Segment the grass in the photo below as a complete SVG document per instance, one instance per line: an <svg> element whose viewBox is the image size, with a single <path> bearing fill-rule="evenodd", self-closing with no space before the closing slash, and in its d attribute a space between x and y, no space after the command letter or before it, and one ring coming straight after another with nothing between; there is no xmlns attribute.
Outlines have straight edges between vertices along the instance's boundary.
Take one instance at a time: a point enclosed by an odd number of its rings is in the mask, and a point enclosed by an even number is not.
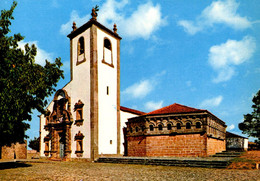
<svg viewBox="0 0 260 181"><path fill-rule="evenodd" d="M246 152L239 157L233 159L231 164L230 164L228 168L235 169L255 169L256 167L256 163L260 163L260 151L249 151L247 152Z"/></svg>

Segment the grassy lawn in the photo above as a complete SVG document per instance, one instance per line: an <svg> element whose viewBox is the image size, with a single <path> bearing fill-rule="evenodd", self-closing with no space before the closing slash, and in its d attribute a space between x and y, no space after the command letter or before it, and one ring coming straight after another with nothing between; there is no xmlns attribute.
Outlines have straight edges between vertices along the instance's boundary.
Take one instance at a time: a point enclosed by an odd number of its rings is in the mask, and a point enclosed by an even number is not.
<svg viewBox="0 0 260 181"><path fill-rule="evenodd" d="M254 170L236 169L218 169L196 168L180 167L158 166L129 165L121 164L92 163L84 162L46 162L40 163L28 162L18 163L8 164L4 165L0 162L0 180L48 180L96 180L149 180L197 180L203 181L204 180L249 180L251 181L260 179L260 170L252 169Z"/></svg>

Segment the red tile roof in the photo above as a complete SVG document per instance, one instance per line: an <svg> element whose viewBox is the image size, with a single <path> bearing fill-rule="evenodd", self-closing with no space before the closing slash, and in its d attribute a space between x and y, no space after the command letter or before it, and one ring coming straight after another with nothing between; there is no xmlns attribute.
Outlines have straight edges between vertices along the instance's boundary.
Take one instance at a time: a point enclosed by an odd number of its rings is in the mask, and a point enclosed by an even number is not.
<svg viewBox="0 0 260 181"><path fill-rule="evenodd" d="M164 114L181 113L195 113L207 111L208 110L198 109L186 106L180 104L174 103L174 104L158 109L148 113L145 115L151 115Z"/></svg>
<svg viewBox="0 0 260 181"><path fill-rule="evenodd" d="M132 114L143 115L147 113L136 110L121 106L120 105L120 110L125 112L134 113Z"/></svg>

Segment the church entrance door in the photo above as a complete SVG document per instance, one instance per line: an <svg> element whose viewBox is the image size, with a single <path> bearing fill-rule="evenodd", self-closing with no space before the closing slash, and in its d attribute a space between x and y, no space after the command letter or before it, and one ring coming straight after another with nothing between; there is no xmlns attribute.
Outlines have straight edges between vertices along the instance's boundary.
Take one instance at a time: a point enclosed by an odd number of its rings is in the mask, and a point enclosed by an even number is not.
<svg viewBox="0 0 260 181"><path fill-rule="evenodd" d="M60 142L60 158L64 158L64 143Z"/></svg>
<svg viewBox="0 0 260 181"><path fill-rule="evenodd" d="M60 158L64 158L65 154L64 155L65 151L65 141L64 137L62 133L60 133L59 136L60 137L59 142L59 151L60 155L59 153Z"/></svg>

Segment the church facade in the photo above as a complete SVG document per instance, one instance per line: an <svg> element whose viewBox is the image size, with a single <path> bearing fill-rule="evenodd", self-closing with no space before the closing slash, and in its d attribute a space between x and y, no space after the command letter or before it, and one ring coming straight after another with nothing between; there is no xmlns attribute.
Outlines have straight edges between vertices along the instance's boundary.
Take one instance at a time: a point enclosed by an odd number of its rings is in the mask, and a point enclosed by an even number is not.
<svg viewBox="0 0 260 181"><path fill-rule="evenodd" d="M194 119L199 120L202 127L194 132L188 132L185 136L197 135L202 142L206 139L213 144L217 140L224 144L225 123L217 118L212 114L206 111L194 114L170 113L168 115L150 114L146 114L142 112L120 106L120 42L121 38L117 33L117 28L115 24L112 31L95 20L97 16L94 9L92 11L92 18L85 24L78 28L73 22L73 31L67 36L70 40L70 68L71 78L70 82L61 89L57 91L45 114L40 115L40 156L55 159L61 159L65 160L76 159L82 159L95 160L102 156L120 156L124 155L135 156L156 156L159 154L147 154L147 148L148 144L146 144L146 154L141 154L137 149L141 150L143 137L147 141L154 136L161 137L178 134L176 139L181 131L174 131L177 124L174 120L185 119L190 120ZM214 124L221 130L215 135L210 132L211 128L209 125ZM152 132L149 125L153 125L155 130L161 129L160 125L163 126L163 132L158 131ZM166 122L171 122L173 130L169 131L165 130L167 126ZM200 153L192 156L202 156L212 154L211 153ZM191 127L198 123L192 122ZM225 148L221 147L218 151L222 151ZM171 142L165 142L167 145ZM210 121L211 117L214 121ZM215 136L208 136L211 134Z"/></svg>
<svg viewBox="0 0 260 181"><path fill-rule="evenodd" d="M73 25L73 31L67 36L70 40L70 59L71 81L61 89L56 92L53 100L48 107L46 115L40 115L40 155L56 159L86 158L92 160L96 159L101 155L118 155L123 154L121 150L121 139L122 131L120 119L120 42L121 38L117 33L116 24L112 31L96 21L96 16L95 11L92 11L92 19L82 26L77 28L75 22Z"/></svg>

